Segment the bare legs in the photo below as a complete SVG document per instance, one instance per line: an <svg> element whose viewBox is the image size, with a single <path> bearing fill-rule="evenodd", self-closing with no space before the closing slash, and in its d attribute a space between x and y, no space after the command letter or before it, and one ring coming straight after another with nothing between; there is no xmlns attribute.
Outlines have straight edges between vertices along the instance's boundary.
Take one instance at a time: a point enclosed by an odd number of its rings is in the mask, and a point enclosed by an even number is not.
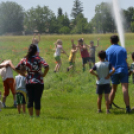
<svg viewBox="0 0 134 134"><path fill-rule="evenodd" d="M22 108L24 115L26 110L25 109L25 104L21 105L19 105L21 104L17 105L18 112L20 115L21 111L21 107Z"/></svg>
<svg viewBox="0 0 134 134"><path fill-rule="evenodd" d="M61 60L59 60L59 62L58 60L55 68L55 72L58 72L62 64Z"/></svg>
<svg viewBox="0 0 134 134"><path fill-rule="evenodd" d="M125 104L127 105L125 106L129 106L130 105L128 91L128 83L124 83L120 84L122 85L122 90ZM109 96L110 104L112 104L115 97L115 94L117 90L117 86L119 85L114 85L113 83L112 90Z"/></svg>
<svg viewBox="0 0 134 134"><path fill-rule="evenodd" d="M102 95L98 95L98 102L97 100L98 111L101 112L101 105L102 99ZM109 94L105 94L105 98L106 104L107 113L109 113Z"/></svg>

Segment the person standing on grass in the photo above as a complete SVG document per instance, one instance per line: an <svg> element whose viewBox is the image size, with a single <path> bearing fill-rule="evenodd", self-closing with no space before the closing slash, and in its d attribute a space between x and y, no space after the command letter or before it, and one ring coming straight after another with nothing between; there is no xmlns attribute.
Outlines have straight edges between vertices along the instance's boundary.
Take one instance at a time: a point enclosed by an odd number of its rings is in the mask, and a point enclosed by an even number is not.
<svg viewBox="0 0 134 134"><path fill-rule="evenodd" d="M41 37L40 39L40 34L38 34L38 38L36 38L36 34L35 33L32 39L32 44L36 45L37 47L37 55L38 57L40 52L39 48L38 44L39 44Z"/></svg>
<svg viewBox="0 0 134 134"><path fill-rule="evenodd" d="M3 109L4 108L6 108L7 107L5 103L6 103L6 99L9 94L10 89L13 95L13 99L14 103L13 106L16 107L16 99L15 94L16 94L14 86L13 69L14 70L15 69L11 61L12 60L6 60L4 61L0 64L2 66L8 66L6 68L2 68L0 71L0 75L1 75L3 81L4 93L2 100Z"/></svg>
<svg viewBox="0 0 134 134"><path fill-rule="evenodd" d="M89 68L91 68L90 61L90 57L88 51L88 45L84 44L84 39L79 39L78 41L78 45L77 46L80 50L82 59L83 67L83 73L86 69L86 64L88 63L89 64Z"/></svg>
<svg viewBox="0 0 134 134"><path fill-rule="evenodd" d="M15 79L14 86L16 90L16 95L17 107L19 115L21 112L21 107L23 109L23 113L25 114L25 110L26 98L26 86L25 88L26 84L26 77L25 77L20 74L16 76ZM26 73L25 67L21 66L23 67L19 67L21 68L19 69L25 73Z"/></svg>
<svg viewBox="0 0 134 134"><path fill-rule="evenodd" d="M94 66L95 62L95 55L96 49L99 45L99 40L101 39L97 39L97 44L98 45L94 46L94 42L92 41L90 41L89 49L90 59L90 63L92 64L92 62ZM91 66L92 66L93 65L91 65Z"/></svg>
<svg viewBox="0 0 134 134"><path fill-rule="evenodd" d="M112 90L109 97L110 101L110 108L112 105L113 101L115 97L116 89L117 91L117 86L121 83L123 95L126 106L126 113L130 113L131 112L129 99L128 88L128 71L127 58L127 54L126 49L118 45L119 39L119 37L115 35L113 36L111 36L110 40L112 45L106 50L106 58L112 65L115 69L115 73L111 76L112 84L113 84L112 86Z"/></svg>
<svg viewBox="0 0 134 134"><path fill-rule="evenodd" d="M58 72L62 64L61 57L60 58L61 52L67 55L67 57L69 57L65 51L64 50L62 44L63 44L61 40L59 39L58 39L55 45L56 45L56 50L54 54L55 59L57 63L54 71L55 73Z"/></svg>
<svg viewBox="0 0 134 134"><path fill-rule="evenodd" d="M26 88L28 99L28 105L29 113L32 118L33 115L33 103L35 103L36 116L38 117L40 115L41 103L41 97L43 93L44 85L43 77L45 77L49 70L49 66L44 60L44 59L38 56L37 55L37 49L36 45L32 44L31 44L28 50L28 52L24 59L20 61L16 68L16 71L22 75L25 76L23 72L20 70L22 65L26 68L27 73L26 80ZM41 70L43 66L44 67L44 71L42 74Z"/></svg>
<svg viewBox="0 0 134 134"><path fill-rule="evenodd" d="M72 46L72 48L70 52L69 61L70 66L67 68L67 71L70 71L70 69L74 68L75 64L76 55L77 49L76 45L74 44L74 40L71 40Z"/></svg>
<svg viewBox="0 0 134 134"><path fill-rule="evenodd" d="M96 76L97 80L96 82L97 86L97 88L96 92L98 95L98 99L97 103L98 107L98 113L99 113L103 112L101 110L102 94L105 93L106 107L107 110L106 111L107 115L108 114L110 113L109 108L109 94L111 89L110 84L110 77L115 71L115 70L109 62L105 61L106 57L106 52L104 51L100 51L98 54L98 56L100 60L101 61L97 63L96 62L94 66L90 71L90 73L95 76ZM111 69L112 71L109 74L109 72ZM95 71L98 73L93 72Z"/></svg>

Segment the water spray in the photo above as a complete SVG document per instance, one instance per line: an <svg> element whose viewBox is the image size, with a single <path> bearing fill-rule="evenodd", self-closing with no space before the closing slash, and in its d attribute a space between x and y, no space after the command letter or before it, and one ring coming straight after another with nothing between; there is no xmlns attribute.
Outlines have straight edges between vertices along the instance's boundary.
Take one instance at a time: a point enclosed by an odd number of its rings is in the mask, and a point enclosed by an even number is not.
<svg viewBox="0 0 134 134"><path fill-rule="evenodd" d="M124 33L123 20L123 16L121 12L121 9L119 5L119 0L112 0L113 8L114 15L113 15L116 25L120 40L121 46L124 47L125 47L125 38Z"/></svg>

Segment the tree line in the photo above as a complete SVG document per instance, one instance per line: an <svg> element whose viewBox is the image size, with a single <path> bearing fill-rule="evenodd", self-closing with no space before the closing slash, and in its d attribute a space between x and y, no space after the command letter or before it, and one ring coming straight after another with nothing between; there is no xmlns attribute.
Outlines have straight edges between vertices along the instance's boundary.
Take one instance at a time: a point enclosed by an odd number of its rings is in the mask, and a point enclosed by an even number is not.
<svg viewBox="0 0 134 134"><path fill-rule="evenodd" d="M109 3L103 2L95 7L95 14L93 18L90 21L84 16L83 11L84 10L82 2L79 0L74 0L74 3L72 8L71 17L73 19L69 19L69 17L67 13L63 13L63 11L61 7L59 7L57 11L57 15L50 9L46 6L40 7L42 6L33 7L29 10L25 11L23 7L15 2L1 2L0 5L0 34L13 33L18 33L24 31L27 33L32 33L35 31L43 33L47 33L66 34L71 34L92 33L109 33L116 32L116 29L114 20L112 16L111 9L110 11L111 6ZM126 31L129 32L134 32L134 7L130 7L126 10L122 8L122 12L124 16L124 26Z"/></svg>

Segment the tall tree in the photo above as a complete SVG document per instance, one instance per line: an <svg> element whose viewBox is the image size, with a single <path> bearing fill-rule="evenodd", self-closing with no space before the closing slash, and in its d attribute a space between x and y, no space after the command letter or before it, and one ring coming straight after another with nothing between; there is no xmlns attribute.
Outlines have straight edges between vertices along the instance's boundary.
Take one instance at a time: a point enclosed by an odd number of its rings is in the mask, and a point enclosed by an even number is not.
<svg viewBox="0 0 134 134"><path fill-rule="evenodd" d="M46 6L42 7L38 6L36 8L32 8L28 11L25 14L25 24L26 30L31 31L37 30L41 32L49 32L53 21L54 23L56 22L51 20L55 19L55 16L53 12Z"/></svg>
<svg viewBox="0 0 134 134"><path fill-rule="evenodd" d="M110 5L108 3L102 2L101 4L96 6L95 9L95 15L93 19L91 21L93 25L93 26L96 30L96 32L103 33L110 32L114 32L115 26L115 24L112 16L110 10Z"/></svg>
<svg viewBox="0 0 134 134"><path fill-rule="evenodd" d="M58 8L58 17L63 15L63 13L62 8Z"/></svg>
<svg viewBox="0 0 134 134"><path fill-rule="evenodd" d="M18 32L23 31L23 26L24 12L23 8L21 6L14 2L3 2L1 3L0 4L0 31L2 35L2 33L11 32Z"/></svg>
<svg viewBox="0 0 134 134"><path fill-rule="evenodd" d="M71 16L75 19L76 19L76 18L79 14L83 12L83 6L81 1L79 0L75 0L74 3L72 10Z"/></svg>

